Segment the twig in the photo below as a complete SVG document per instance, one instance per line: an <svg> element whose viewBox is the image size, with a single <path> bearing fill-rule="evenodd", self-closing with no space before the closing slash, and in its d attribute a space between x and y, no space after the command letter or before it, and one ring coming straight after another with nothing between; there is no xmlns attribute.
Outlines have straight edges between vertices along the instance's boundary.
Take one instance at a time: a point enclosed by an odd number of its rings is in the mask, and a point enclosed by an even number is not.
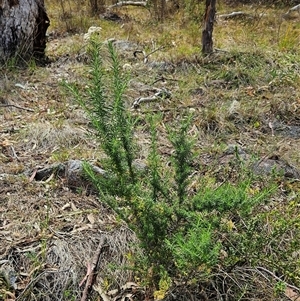
<svg viewBox="0 0 300 301"><path fill-rule="evenodd" d="M286 286L299 292L300 292L300 289L298 287L291 285L288 283L284 281L279 277L274 274L274 273L263 267L256 267L256 271L257 269L261 274L261 271L263 271L274 277L277 280L283 282Z"/></svg>
<svg viewBox="0 0 300 301"><path fill-rule="evenodd" d="M239 12L234 12L227 14L218 15L219 19L220 18L228 19L240 16L246 16L250 15L246 13L241 11L237 11Z"/></svg>
<svg viewBox="0 0 300 301"><path fill-rule="evenodd" d="M268 124L271 130L272 136L274 136L274 129L272 123L273 122L269 122L269 124Z"/></svg>
<svg viewBox="0 0 300 301"><path fill-rule="evenodd" d="M132 103L132 108L136 109L137 108L139 107L141 103L150 102L155 101L162 98L169 98L171 97L171 93L167 90L164 88L160 90L152 96L146 97L140 97L134 100L133 105Z"/></svg>
<svg viewBox="0 0 300 301"><path fill-rule="evenodd" d="M152 86L157 83L157 82L162 81L164 82L170 80L168 81L173 81L178 82L179 80L177 79L167 78L163 76L161 76L161 77L157 79L149 85Z"/></svg>
<svg viewBox="0 0 300 301"><path fill-rule="evenodd" d="M227 50L222 49L218 48L214 48L215 52L229 53L229 51Z"/></svg>
<svg viewBox="0 0 300 301"><path fill-rule="evenodd" d="M91 289L95 280L96 272L98 265L100 257L106 247L107 247L106 242L106 238L102 237L99 243L94 256L92 260L92 264L90 265L89 266L89 270L88 272L86 284L81 298L81 301L86 301L88 300L88 296Z"/></svg>
<svg viewBox="0 0 300 301"><path fill-rule="evenodd" d="M31 112L35 112L33 111L35 110L27 108L12 104L3 104L5 105L0 105L0 107L13 107L24 110Z"/></svg>
<svg viewBox="0 0 300 301"><path fill-rule="evenodd" d="M19 161L20 161L12 145L11 144L10 148L12 152L13 156L13 158L16 158L18 162Z"/></svg>
<svg viewBox="0 0 300 301"><path fill-rule="evenodd" d="M198 108L199 108L199 104L194 104L196 105L185 105L169 108L150 109L146 110L142 110L138 111L139 114L143 114L156 113L161 112L159 113L170 112L175 112L184 110L189 109L195 110L193 109ZM139 107L139 105L135 105L135 106L132 105L131 109L138 109ZM139 99L140 98L136 99L139 100Z"/></svg>
<svg viewBox="0 0 300 301"><path fill-rule="evenodd" d="M289 9L283 16L284 18L289 16L293 11L297 11L299 14L300 16L300 4L297 5Z"/></svg>
<svg viewBox="0 0 300 301"><path fill-rule="evenodd" d="M152 51L148 54L147 54L143 51L142 50L138 50L134 51L133 56L134 54L134 58L135 56L136 58L138 53L142 53L143 55L143 60L145 64L149 61L148 60L149 56L156 52L165 48L167 46L161 46L157 48Z"/></svg>
<svg viewBox="0 0 300 301"><path fill-rule="evenodd" d="M161 46L157 48L152 51L144 57L144 63L147 63L148 61L148 57L154 53L165 48L165 46Z"/></svg>
<svg viewBox="0 0 300 301"><path fill-rule="evenodd" d="M87 266L87 270L86 274L81 282L80 281L79 287L81 287L88 278L88 276L92 273L91 266L91 265L88 261Z"/></svg>

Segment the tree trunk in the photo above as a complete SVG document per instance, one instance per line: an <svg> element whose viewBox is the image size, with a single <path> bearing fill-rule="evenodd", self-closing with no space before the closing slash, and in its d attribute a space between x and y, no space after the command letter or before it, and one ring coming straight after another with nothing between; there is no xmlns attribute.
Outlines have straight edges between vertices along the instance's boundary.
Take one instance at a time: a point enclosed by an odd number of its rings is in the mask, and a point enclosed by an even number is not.
<svg viewBox="0 0 300 301"><path fill-rule="evenodd" d="M202 53L204 54L208 54L213 52L213 40L212 36L213 32L213 27L215 19L216 9L216 0L206 0L206 6L204 18L204 26L202 34Z"/></svg>
<svg viewBox="0 0 300 301"><path fill-rule="evenodd" d="M151 0L149 1L148 1L150 5L151 6L153 7L154 15L155 19L159 21L160 22L164 21L164 19L166 11L166 0Z"/></svg>
<svg viewBox="0 0 300 301"><path fill-rule="evenodd" d="M104 13L106 11L105 7L106 1L104 0L90 0L91 11L91 15L95 16L98 13Z"/></svg>
<svg viewBox="0 0 300 301"><path fill-rule="evenodd" d="M46 42L46 33L47 29L50 24L44 5L44 0L0 0L0 61L5 61L10 58L13 57L26 59L32 57L39 58L43 58L45 54Z"/></svg>

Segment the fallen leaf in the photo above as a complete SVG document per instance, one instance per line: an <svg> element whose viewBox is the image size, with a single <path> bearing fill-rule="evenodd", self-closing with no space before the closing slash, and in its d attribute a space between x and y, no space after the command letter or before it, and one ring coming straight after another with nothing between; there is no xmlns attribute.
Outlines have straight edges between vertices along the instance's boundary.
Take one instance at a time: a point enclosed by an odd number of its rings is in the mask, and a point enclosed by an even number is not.
<svg viewBox="0 0 300 301"><path fill-rule="evenodd" d="M137 283L132 282L128 282L120 288L123 290L126 290L136 288L140 287L136 284Z"/></svg>
<svg viewBox="0 0 300 301"><path fill-rule="evenodd" d="M233 221L232 220L228 220L230 221L227 221L227 227L229 231L237 230L236 229L236 227Z"/></svg>
<svg viewBox="0 0 300 301"><path fill-rule="evenodd" d="M62 206L60 210L64 210L71 207L70 203L67 203L63 206Z"/></svg>
<svg viewBox="0 0 300 301"><path fill-rule="evenodd" d="M30 183L33 181L36 175L37 171L37 169L35 169L32 174L29 180Z"/></svg>
<svg viewBox="0 0 300 301"><path fill-rule="evenodd" d="M93 214L91 213L87 215L87 218L91 224L94 224L95 223L95 219Z"/></svg>
<svg viewBox="0 0 300 301"><path fill-rule="evenodd" d="M103 300L104 301L109 301L112 299L105 293L104 293L101 287L101 284L96 285L98 286L94 285L93 284L93 289L97 292L98 292L101 297Z"/></svg>
<svg viewBox="0 0 300 301"><path fill-rule="evenodd" d="M291 288L290 287L286 287L285 292L285 294L290 300L295 301L300 301L300 293L295 291Z"/></svg>
<svg viewBox="0 0 300 301"><path fill-rule="evenodd" d="M0 141L0 146L5 147L11 146L16 142L14 141L8 140L6 137L1 143Z"/></svg>
<svg viewBox="0 0 300 301"><path fill-rule="evenodd" d="M77 211L77 208L73 202L71 203L71 207L73 211Z"/></svg>

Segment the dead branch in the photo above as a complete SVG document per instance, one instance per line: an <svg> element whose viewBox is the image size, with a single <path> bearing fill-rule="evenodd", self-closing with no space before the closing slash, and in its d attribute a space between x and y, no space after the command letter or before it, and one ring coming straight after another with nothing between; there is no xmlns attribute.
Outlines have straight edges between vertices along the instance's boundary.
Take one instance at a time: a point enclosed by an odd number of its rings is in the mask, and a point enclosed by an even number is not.
<svg viewBox="0 0 300 301"><path fill-rule="evenodd" d="M14 158L18 161L20 161L20 160L15 151L15 150L11 144L10 147L10 148L13 155L12 154L12 158Z"/></svg>
<svg viewBox="0 0 300 301"><path fill-rule="evenodd" d="M81 301L87 301L89 293L95 281L96 275L96 273L100 259L100 256L103 252L107 246L106 243L106 239L103 237L101 237L101 239L96 250L94 257L93 257L91 265L89 263L88 268L88 272L85 278L87 279L86 283L81 299Z"/></svg>
<svg viewBox="0 0 300 301"><path fill-rule="evenodd" d="M234 12L227 14L218 15L219 18L230 19L232 19L236 17L247 16L249 16L249 14L241 11L237 11L239 12Z"/></svg>
<svg viewBox="0 0 300 301"><path fill-rule="evenodd" d="M159 47L155 49L145 56L144 61L144 63L147 63L148 61L148 57L154 53L165 48L165 46L160 46L162 47Z"/></svg>
<svg viewBox="0 0 300 301"><path fill-rule="evenodd" d="M300 4L299 4L295 6L288 10L291 11L298 11L299 14L300 12Z"/></svg>
<svg viewBox="0 0 300 301"><path fill-rule="evenodd" d="M133 105L132 103L132 108L136 109L137 108L139 107L141 103L144 103L156 101L156 100L164 98L169 98L171 97L171 93L167 90L163 88L163 89L160 90L152 96L146 97L140 97L134 100Z"/></svg>
<svg viewBox="0 0 300 301"><path fill-rule="evenodd" d="M293 11L294 12L297 11L300 17L300 4L297 5L289 9L283 16L285 18L289 17Z"/></svg>
<svg viewBox="0 0 300 301"><path fill-rule="evenodd" d="M107 9L109 10L116 7L129 6L137 6L146 7L147 5L147 1L141 1L137 2L133 1L122 1L120 2L116 2L118 3L108 6Z"/></svg>
<svg viewBox="0 0 300 301"><path fill-rule="evenodd" d="M260 274L262 270L264 272L265 272L272 276L273 277L277 280L284 283L286 286L298 292L299 294L300 290L299 288L284 281L283 280L283 279L275 275L274 273L267 269L263 267L257 267L256 269Z"/></svg>
<svg viewBox="0 0 300 301"><path fill-rule="evenodd" d="M157 79L149 85L152 86L158 82L161 81L163 82L170 81L178 82L179 81L178 79L168 78L167 78L163 76L161 76L161 77Z"/></svg>
<svg viewBox="0 0 300 301"><path fill-rule="evenodd" d="M133 56L137 58L137 54L141 53L142 55L143 53L143 62L146 64L148 61L149 56L160 50L164 49L165 47L166 46L161 46L157 48L152 51L148 54L145 53L147 52L140 50L138 50L134 51Z"/></svg>
<svg viewBox="0 0 300 301"><path fill-rule="evenodd" d="M0 105L0 107L14 107L19 109L24 110L31 112L34 112L34 110L27 108L12 104L3 104L5 105Z"/></svg>

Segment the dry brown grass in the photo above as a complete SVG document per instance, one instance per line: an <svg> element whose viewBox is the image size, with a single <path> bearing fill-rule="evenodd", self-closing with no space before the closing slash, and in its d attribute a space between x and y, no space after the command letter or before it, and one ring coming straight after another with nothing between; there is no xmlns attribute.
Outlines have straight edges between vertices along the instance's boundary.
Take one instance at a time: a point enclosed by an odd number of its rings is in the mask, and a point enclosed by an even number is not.
<svg viewBox="0 0 300 301"><path fill-rule="evenodd" d="M16 176L13 181L8 178L2 178L1 195L1 234L3 243L0 250L1 258L1 272L12 281L11 285L15 283L14 289L18 292L18 300L58 300L62 298L66 300L79 300L82 289L79 285L87 270L87 266L91 262L100 239L105 236L108 250L101 258L99 280L106 283L109 288L120 286L133 279L130 271L120 269L125 264L131 264L126 258L133 250L137 241L134 233L116 219L113 214L94 197L71 193L62 188L59 183L28 183L28 180ZM22 193L20 189L20 183L22 187Z"/></svg>

